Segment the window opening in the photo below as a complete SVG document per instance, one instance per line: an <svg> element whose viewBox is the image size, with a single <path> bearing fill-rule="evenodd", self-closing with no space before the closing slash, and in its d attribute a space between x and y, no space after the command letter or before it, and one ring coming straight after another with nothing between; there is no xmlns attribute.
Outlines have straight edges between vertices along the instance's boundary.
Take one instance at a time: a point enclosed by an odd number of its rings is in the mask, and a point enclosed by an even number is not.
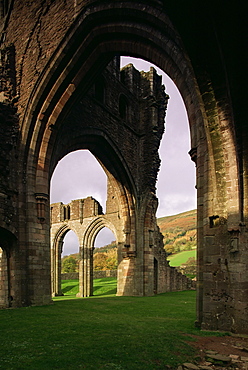
<svg viewBox="0 0 248 370"><path fill-rule="evenodd" d="M161 74L166 93L170 96L165 119L165 132L161 141L159 151L161 162L160 170L158 174L157 189L157 195L159 202L157 213L157 217L162 217L177 214L186 211L196 209L195 166L187 152L191 149L190 144L189 124L185 106L179 91L174 83L166 73L156 66L144 60L136 58L132 58L127 56L121 56L121 68L130 63L132 63L137 70L149 71L152 65L160 76Z"/></svg>
<svg viewBox="0 0 248 370"><path fill-rule="evenodd" d="M117 261L117 247L115 237L112 231L105 226L104 228L100 230L96 237L94 244L93 262L94 276L93 284L94 288L94 295L99 295L116 294L116 283L118 262ZM102 287L99 287L99 279L105 279L106 285L101 283Z"/></svg>
<svg viewBox="0 0 248 370"><path fill-rule="evenodd" d="M120 116L122 119L126 119L127 117L127 109L128 107L127 100L124 95L120 95L119 100L119 112Z"/></svg>
<svg viewBox="0 0 248 370"><path fill-rule="evenodd" d="M105 227L97 234L94 245L94 270L116 270L117 268L117 247L115 237L112 231Z"/></svg>
<svg viewBox="0 0 248 370"><path fill-rule="evenodd" d="M57 165L51 179L51 185L50 202L53 203L61 202L66 205L72 201L70 200L83 199L91 196L97 200L103 208L105 214L107 194L107 177L102 167L93 155L87 150L77 150L65 156ZM71 215L69 210L69 220Z"/></svg>

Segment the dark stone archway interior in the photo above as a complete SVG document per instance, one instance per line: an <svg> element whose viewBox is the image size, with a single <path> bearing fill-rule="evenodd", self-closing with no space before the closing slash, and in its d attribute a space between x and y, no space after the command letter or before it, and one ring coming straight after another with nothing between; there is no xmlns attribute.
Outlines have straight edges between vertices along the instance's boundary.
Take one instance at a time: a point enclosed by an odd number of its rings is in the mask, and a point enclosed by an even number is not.
<svg viewBox="0 0 248 370"><path fill-rule="evenodd" d="M200 2L193 0L167 3L157 0L130 1L76 1L30 2L29 6L21 0L1 2L1 26L0 145L0 210L1 250L8 250L3 244L11 244L9 257L12 281L8 281L6 305L20 306L49 303L51 298L50 272L49 203L49 186L51 174L59 159L72 150L87 147L102 163L120 202L120 210L123 223L123 242L128 248L125 258L131 272L128 280L137 287L143 286L142 294L151 294L150 282L154 280L154 258L149 245L155 245L154 237L156 204L155 185L158 168L157 148L160 140L159 112L158 95L149 95L149 107L135 129L127 120L129 97L110 96L111 103L120 102L120 109L109 114L119 125L115 132L99 121L98 132L87 117L93 112L87 101L87 94L97 81L101 81L96 88L98 100L104 102L104 81L98 79L103 70L116 54L140 57L152 62L166 72L175 82L184 100L188 115L191 133L192 159L196 162L198 210L198 261L197 324L205 329L248 333L248 275L247 226L247 131L244 87L246 20L242 2ZM78 114L83 117L84 128L81 135L73 135L74 126L81 124L73 118ZM138 140L131 145L131 128ZM141 294L141 289L131 288L133 295ZM66 142L66 132L70 132L71 140Z"/></svg>

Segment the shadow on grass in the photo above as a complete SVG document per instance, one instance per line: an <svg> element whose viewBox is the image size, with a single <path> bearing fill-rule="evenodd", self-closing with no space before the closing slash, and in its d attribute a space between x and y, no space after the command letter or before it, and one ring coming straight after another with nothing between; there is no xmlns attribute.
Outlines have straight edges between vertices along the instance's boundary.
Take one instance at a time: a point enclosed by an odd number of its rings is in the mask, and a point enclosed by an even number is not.
<svg viewBox="0 0 248 370"><path fill-rule="evenodd" d="M113 295L117 293L117 292L116 288L114 288L109 290L105 290L103 291L104 286L99 286L95 288L94 287L93 295L96 296L100 296Z"/></svg>
<svg viewBox="0 0 248 370"><path fill-rule="evenodd" d="M76 286L78 285L69 285L71 286L67 286L63 288L63 292L64 294L68 292L74 288L78 287Z"/></svg>
<svg viewBox="0 0 248 370"><path fill-rule="evenodd" d="M94 296L98 296L115 295L117 292L117 283L116 279L108 278L104 278L102 279L95 279L94 281L93 294Z"/></svg>
<svg viewBox="0 0 248 370"><path fill-rule="evenodd" d="M106 278L94 279L93 296L91 297L100 297L115 296L117 292L117 279L115 278L108 278L110 277ZM79 281L77 280L62 280L62 285L61 283L62 291L64 295L62 299L79 299L76 296L79 291ZM59 299L55 297L55 300L59 300Z"/></svg>

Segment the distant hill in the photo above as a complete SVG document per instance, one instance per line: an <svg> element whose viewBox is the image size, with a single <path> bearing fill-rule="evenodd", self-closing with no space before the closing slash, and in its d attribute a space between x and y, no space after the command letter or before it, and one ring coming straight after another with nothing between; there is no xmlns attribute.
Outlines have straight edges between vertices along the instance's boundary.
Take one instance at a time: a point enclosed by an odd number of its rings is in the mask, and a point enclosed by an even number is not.
<svg viewBox="0 0 248 370"><path fill-rule="evenodd" d="M158 225L164 237L164 247L168 255L175 254L184 251L188 251L192 250L196 248L196 210L192 210L175 215L162 217L157 219ZM105 254L112 258L114 253L116 253L117 247L116 243L114 240L113 242L103 247L94 249L94 260L97 254L99 259L99 254ZM79 260L79 252L71 255L74 259ZM65 256L63 259L67 258L69 256Z"/></svg>
<svg viewBox="0 0 248 370"><path fill-rule="evenodd" d="M192 210L175 215L162 217L157 219L158 225L160 230L164 237L164 247L168 254L172 254L187 250L191 250L196 248L196 219L197 217L196 210Z"/></svg>
<svg viewBox="0 0 248 370"><path fill-rule="evenodd" d="M107 253L111 250L115 248L117 248L116 241L112 241L111 243L102 247L96 248L95 248L93 252L94 254L99 253Z"/></svg>
<svg viewBox="0 0 248 370"><path fill-rule="evenodd" d="M172 228L174 229L178 227L179 228L187 231L189 230L196 229L196 223L197 211L195 210L190 210L192 211L188 211L174 215L162 217L157 219L158 224L162 233Z"/></svg>

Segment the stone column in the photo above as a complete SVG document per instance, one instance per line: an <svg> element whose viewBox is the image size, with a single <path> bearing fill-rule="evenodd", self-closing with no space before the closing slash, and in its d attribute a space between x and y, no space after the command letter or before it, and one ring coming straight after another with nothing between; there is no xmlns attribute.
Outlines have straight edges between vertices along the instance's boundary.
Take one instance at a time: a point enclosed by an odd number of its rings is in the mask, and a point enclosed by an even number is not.
<svg viewBox="0 0 248 370"><path fill-rule="evenodd" d="M79 291L77 295L77 297L85 297L92 296L93 294L93 249L86 246L82 246L80 252L81 260L80 258L79 265Z"/></svg>
<svg viewBox="0 0 248 370"><path fill-rule="evenodd" d="M8 269L7 254L1 247L0 249L0 308L5 308L9 307L9 297L8 299L9 294Z"/></svg>
<svg viewBox="0 0 248 370"><path fill-rule="evenodd" d="M53 254L52 261L52 268L53 266L52 275L52 296L63 296L62 290L61 287L61 255L63 247L63 239L60 239L55 245L53 250L52 251L52 256Z"/></svg>

